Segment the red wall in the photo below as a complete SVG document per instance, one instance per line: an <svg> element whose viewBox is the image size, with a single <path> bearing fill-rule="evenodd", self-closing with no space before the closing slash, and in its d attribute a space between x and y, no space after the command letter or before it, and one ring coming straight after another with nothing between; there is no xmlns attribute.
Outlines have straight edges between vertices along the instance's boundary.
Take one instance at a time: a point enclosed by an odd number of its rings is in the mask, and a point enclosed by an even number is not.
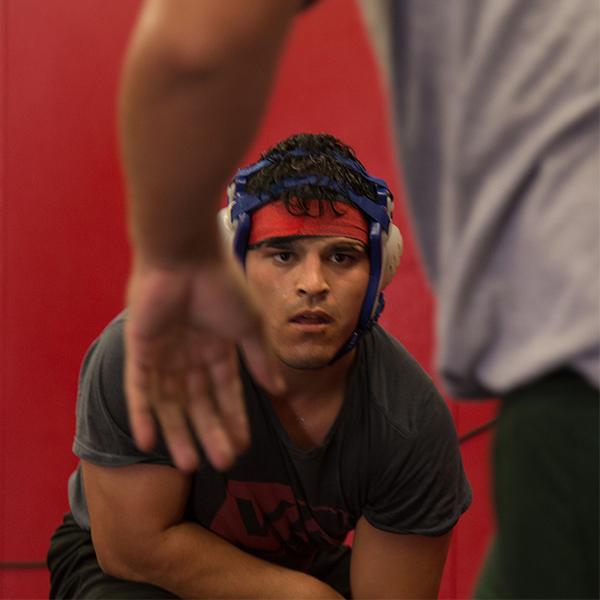
<svg viewBox="0 0 600 600"><path fill-rule="evenodd" d="M120 59L137 6L137 1L71 0L5 0L0 6L0 126L0 425L0 598L47 598L47 572L6 567L8 562L44 560L49 537L66 508L66 480L76 461L71 454L77 374L84 349L110 317L121 308L128 260L123 213L123 194L116 152L114 99ZM388 179L401 202L400 183L393 164L383 100L356 8L345 0L326 0L299 20L288 49L271 107L249 158L286 135L300 131L329 131L355 147L360 158L374 174ZM464 443L464 460L475 494L475 503L456 530L441 593L444 598L468 597L490 530L487 475L488 435ZM423 279L402 205L396 219L406 237L406 250L400 273L388 291L383 323L431 371L433 301ZM493 406L451 405L460 433L491 417Z"/></svg>

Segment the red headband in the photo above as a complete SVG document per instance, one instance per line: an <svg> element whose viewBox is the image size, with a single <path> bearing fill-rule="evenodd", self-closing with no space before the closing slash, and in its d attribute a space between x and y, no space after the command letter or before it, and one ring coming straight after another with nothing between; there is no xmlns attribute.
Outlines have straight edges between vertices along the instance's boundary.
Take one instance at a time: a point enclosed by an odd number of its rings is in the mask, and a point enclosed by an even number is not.
<svg viewBox="0 0 600 600"><path fill-rule="evenodd" d="M368 227L366 219L360 210L353 206L339 201L335 205L336 213L329 200L321 202L322 215L317 204L316 210L311 210L313 203L318 204L316 200L306 201L309 209L306 214L298 215L290 214L284 202L279 200L262 206L253 213L249 244L251 246L272 238L294 236L321 236L348 237L368 244Z"/></svg>

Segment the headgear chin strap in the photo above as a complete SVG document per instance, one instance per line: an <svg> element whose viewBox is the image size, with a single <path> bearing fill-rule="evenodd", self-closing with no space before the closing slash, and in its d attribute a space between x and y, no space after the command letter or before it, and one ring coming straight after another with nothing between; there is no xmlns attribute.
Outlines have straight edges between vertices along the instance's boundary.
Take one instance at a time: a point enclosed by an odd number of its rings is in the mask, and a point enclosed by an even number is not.
<svg viewBox="0 0 600 600"><path fill-rule="evenodd" d="M361 336L369 330L377 320L384 307L383 290L391 280L397 270L402 252L402 237L398 228L392 223L393 197L384 180L370 176L359 162L351 158L332 153L323 154L357 173L366 181L374 185L376 189L376 200L357 194L347 185L322 175L311 173L300 173L274 184L267 190L257 195L250 194L246 190L248 179L260 170L289 156L308 156L316 153L300 149L272 155L238 171L228 189L228 207L219 212L219 221L228 238L233 237L233 249L241 263L245 264L253 212L262 206L280 198L283 192L307 185L325 187L335 192L362 211L369 225L369 245L370 273L367 287L356 329L332 359L332 363L354 348Z"/></svg>

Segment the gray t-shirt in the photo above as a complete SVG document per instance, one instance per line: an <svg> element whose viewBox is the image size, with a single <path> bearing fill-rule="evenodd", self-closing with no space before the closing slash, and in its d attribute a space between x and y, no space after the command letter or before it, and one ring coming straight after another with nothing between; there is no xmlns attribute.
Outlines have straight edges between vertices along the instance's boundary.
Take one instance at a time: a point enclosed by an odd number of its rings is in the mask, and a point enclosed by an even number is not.
<svg viewBox="0 0 600 600"><path fill-rule="evenodd" d="M409 206L427 273L437 294L437 365L451 393L467 397L505 393L516 386L558 368L572 367L598 387L600 383L600 8L598 0L363 0L362 7L392 92L397 144L407 188Z"/></svg>
<svg viewBox="0 0 600 600"><path fill-rule="evenodd" d="M437 536L449 531L470 503L471 493L463 469L453 422L445 403L429 378L405 349L378 326L359 342L357 358L348 380L347 392L341 412L322 446L305 452L293 446L270 403L241 364L241 371L252 436L251 448L227 473L216 472L206 461L195 475L185 517L211 530L249 553L317 576L347 594L350 550L343 543L362 515L375 527L391 532ZM123 365L123 314L111 323L88 351L82 367L77 405L77 429L73 448L76 455L92 463L110 467L146 462L172 464L162 440L151 454L138 451L130 434L122 385ZM78 469L70 479L70 500L72 513L81 527L90 528L81 477Z"/></svg>

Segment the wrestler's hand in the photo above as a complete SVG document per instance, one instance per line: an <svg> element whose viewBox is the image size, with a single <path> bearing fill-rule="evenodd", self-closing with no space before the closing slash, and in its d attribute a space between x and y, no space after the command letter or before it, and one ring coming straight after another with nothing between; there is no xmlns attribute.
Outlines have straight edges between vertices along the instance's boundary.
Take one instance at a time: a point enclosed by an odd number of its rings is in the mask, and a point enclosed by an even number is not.
<svg viewBox="0 0 600 600"><path fill-rule="evenodd" d="M176 466L186 472L197 468L199 460L192 435L192 430L201 443L209 460L216 469L224 469L232 465L235 459L249 444L249 430L238 369L236 344L243 347L252 375L258 383L274 393L280 392L283 384L272 368L261 328L261 320L239 267L231 257L226 257L213 263L193 264L170 269L138 264L134 266L128 285L128 316L125 326L125 384L131 429L139 449L151 450L156 440L156 417Z"/></svg>

